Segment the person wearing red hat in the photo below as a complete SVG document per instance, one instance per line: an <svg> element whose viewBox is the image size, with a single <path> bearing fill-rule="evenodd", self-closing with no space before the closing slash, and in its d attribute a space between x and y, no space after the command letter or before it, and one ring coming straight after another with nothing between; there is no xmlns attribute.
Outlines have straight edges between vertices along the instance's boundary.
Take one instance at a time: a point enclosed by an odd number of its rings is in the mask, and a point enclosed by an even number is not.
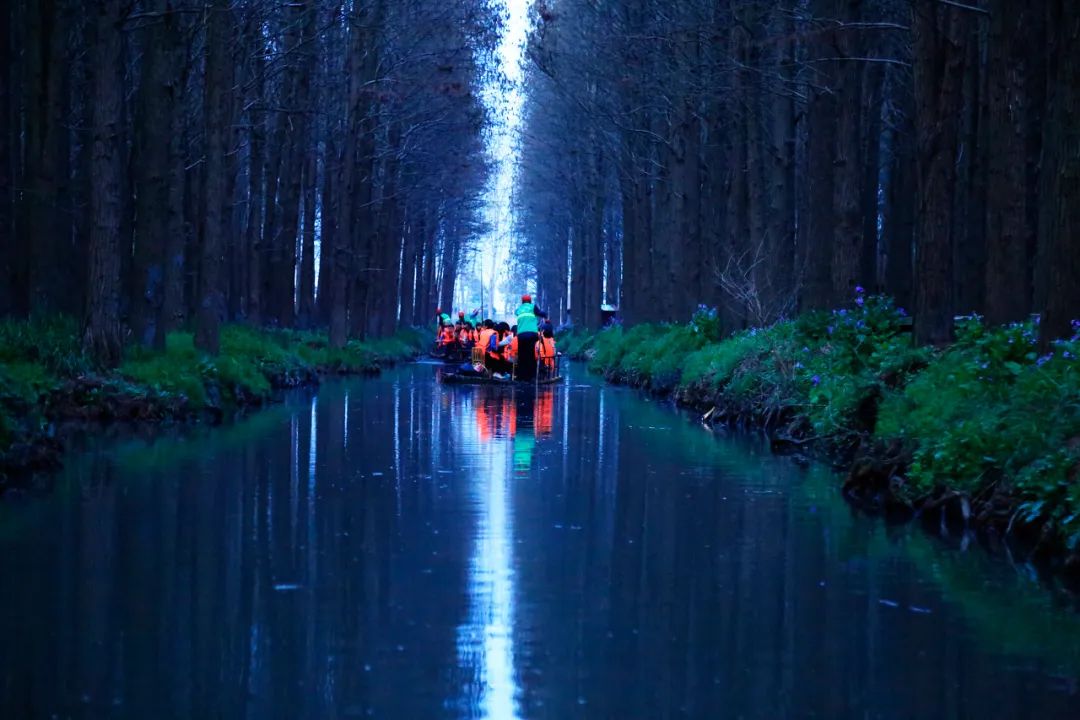
<svg viewBox="0 0 1080 720"><path fill-rule="evenodd" d="M518 345L516 379L530 382L536 378L537 368L535 353L535 347L539 337L539 323L538 312L530 294L523 294L521 298L522 303L516 311L517 321L517 341Z"/></svg>

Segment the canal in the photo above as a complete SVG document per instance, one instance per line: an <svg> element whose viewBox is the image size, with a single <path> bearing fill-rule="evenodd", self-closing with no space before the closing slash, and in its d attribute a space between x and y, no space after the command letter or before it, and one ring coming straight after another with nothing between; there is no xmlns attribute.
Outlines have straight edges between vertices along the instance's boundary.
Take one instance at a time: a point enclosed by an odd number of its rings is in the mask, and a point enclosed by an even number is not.
<svg viewBox="0 0 1080 720"><path fill-rule="evenodd" d="M150 441L132 437L88 442L45 496L8 499L0 508L0 718L650 718L1075 718L1080 704L1080 618L1067 600L1041 587L1028 570L987 554L977 544L935 539L916 527L893 528L853 512L842 500L829 470L773 456L758 438L706 430L692 419L631 390L608 387L575 368L567 385L538 393L436 385L432 366L412 364L374 379L331 383L222 428L189 430Z"/></svg>

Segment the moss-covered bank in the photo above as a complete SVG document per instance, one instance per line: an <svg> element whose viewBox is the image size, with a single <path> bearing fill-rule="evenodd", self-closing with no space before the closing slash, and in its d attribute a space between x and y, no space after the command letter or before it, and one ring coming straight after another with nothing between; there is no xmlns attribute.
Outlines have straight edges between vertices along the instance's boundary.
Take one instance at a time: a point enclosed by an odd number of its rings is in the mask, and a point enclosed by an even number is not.
<svg viewBox="0 0 1080 720"><path fill-rule="evenodd" d="M776 448L822 453L848 469L844 492L860 505L899 519L918 517L935 528L945 525L975 528L985 538L1010 538L1034 560L1080 575L1080 336L1058 343L1048 355L1037 353L1035 322L988 328L977 316L958 321L956 343L944 349L918 348L912 343L906 314L887 298L858 296L850 308L813 314L720 338L716 314L703 307L688 324L613 327L595 335L565 334L559 346L569 355L589 360L590 369L615 382L642 387L708 413L712 422L751 423L766 427Z"/></svg>
<svg viewBox="0 0 1080 720"><path fill-rule="evenodd" d="M376 373L383 366L416 356L427 341L428 333L404 329L392 338L349 343L343 348L331 348L324 333L257 329L236 325L222 328L220 354L214 358L196 350L191 333L170 333L164 351L130 348L122 365L115 370L101 371L80 349L77 323L63 317L22 321L0 321L0 488L33 472L55 468L60 463L63 429L72 424L119 422L218 421L226 414L271 401L276 390L314 383L323 375Z"/></svg>

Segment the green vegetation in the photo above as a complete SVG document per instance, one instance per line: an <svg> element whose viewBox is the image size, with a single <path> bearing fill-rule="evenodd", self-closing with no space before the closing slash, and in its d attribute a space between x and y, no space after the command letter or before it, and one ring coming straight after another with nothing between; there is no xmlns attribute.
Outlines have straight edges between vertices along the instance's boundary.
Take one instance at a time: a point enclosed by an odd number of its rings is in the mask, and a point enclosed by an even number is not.
<svg viewBox="0 0 1080 720"><path fill-rule="evenodd" d="M204 409L225 410L265 403L276 389L314 381L321 374L356 374L376 372L382 366L415 356L426 343L428 333L404 329L393 337L368 341L351 341L343 348L332 348L323 332L256 329L235 324L221 329L221 353L213 358L196 349L191 332L175 332L168 336L164 352L137 347L128 348L124 362L114 371L103 371L82 351L77 323L67 318L43 318L26 321L0 321L0 475L38 464L42 459L31 449L48 441L48 426L56 420L121 418L148 420L187 417Z"/></svg>
<svg viewBox="0 0 1080 720"><path fill-rule="evenodd" d="M1039 355L1034 322L989 328L979 317L960 320L955 344L939 351L914 346L906 314L885 297L865 297L860 290L852 307L807 315L720 339L715 311L701 307L689 324L612 327L588 338L576 334L561 343L568 354L588 357L590 369L612 381L640 386L702 409L717 407L719 417L772 423L785 438L809 442L849 458L856 447L901 447L900 456L911 459L895 492L901 501L915 506L943 490L958 491L974 501L1005 495L1021 520L1064 540L1071 551L1080 551L1080 409L1080 335L1057 343L1050 354Z"/></svg>

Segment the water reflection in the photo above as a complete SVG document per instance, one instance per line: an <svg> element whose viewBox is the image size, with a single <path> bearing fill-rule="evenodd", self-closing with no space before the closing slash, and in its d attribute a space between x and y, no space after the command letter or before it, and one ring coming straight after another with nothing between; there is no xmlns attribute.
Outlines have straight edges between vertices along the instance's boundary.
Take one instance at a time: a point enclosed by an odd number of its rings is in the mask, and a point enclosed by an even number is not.
<svg viewBox="0 0 1080 720"><path fill-rule="evenodd" d="M635 393L584 382L533 396L499 389L438 387L429 368L417 367L303 396L234 425L157 441L105 445L70 464L53 495L0 507L0 718L471 718L1074 717L1080 672L1080 619L1006 565L943 547L917 531L891 529L850 512L823 469L806 473L749 439L716 438Z"/></svg>

